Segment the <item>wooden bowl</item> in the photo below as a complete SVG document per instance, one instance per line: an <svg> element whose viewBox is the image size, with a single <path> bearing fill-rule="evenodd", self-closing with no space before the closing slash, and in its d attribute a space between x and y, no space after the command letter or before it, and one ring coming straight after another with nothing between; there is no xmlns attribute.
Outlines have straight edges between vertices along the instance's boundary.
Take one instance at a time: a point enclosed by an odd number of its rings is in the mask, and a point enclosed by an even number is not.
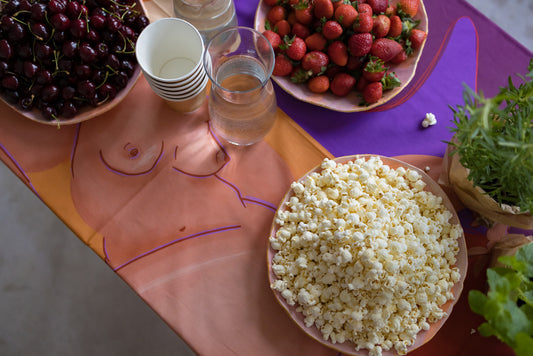
<svg viewBox="0 0 533 356"><path fill-rule="evenodd" d="M458 241L459 249L455 266L459 268L460 278L455 284L452 289L454 299L446 302L441 308L447 315L433 324L431 322L429 330L419 332L413 344L407 350L410 352L420 347L429 341L439 330L444 324L462 293L464 281L467 273L467 266L468 262L467 249L464 234L461 234ZM340 352L345 355L368 356L368 349L355 350L356 345L350 341L335 344L330 341L325 341L321 332L316 326L307 327L304 322L305 316L296 310L298 305L290 306L277 290L273 292L278 302L296 324L309 336L324 345ZM393 169L400 167L413 170L419 173L422 179L426 184L425 190L431 192L435 195L441 197L443 205L453 214L450 223L455 224L460 224L458 216L451 202L445 193L438 184L423 171L409 164L396 159L377 155L354 155L341 157L333 160L338 163L344 163L361 158L367 159L372 156L376 156L380 158L383 163ZM269 282L273 283L278 279L272 269L272 260L277 252L269 246L267 253L268 272ZM285 203L289 201L293 194L292 190L289 190L280 204L280 209L284 209ZM279 227L274 220L271 231L270 237L275 238ZM319 165L299 179L301 183L310 173L322 171ZM394 348L390 350L382 352L384 356L396 356L397 354Z"/></svg>
<svg viewBox="0 0 533 356"><path fill-rule="evenodd" d="M323 94L317 94L312 92L308 89L306 84L300 84L292 83L288 77L272 76L272 79L283 89L292 96L302 101L318 106L341 112L360 112L367 111L383 104L389 101L401 92L410 82L413 78L426 41L420 48L416 50L416 54L408 57L405 61L397 65L390 65L390 71L394 71L401 82L401 86L383 92L383 97L376 103L366 106L359 106L360 98L360 93L353 91L347 96L343 97L336 96L329 91ZM259 3L256 11L254 25L255 29L262 33L265 29L265 21L268 11L271 7L267 5L261 0ZM428 20L426 10L422 0L420 0L418 14L413 18L420 21L418 28L428 33ZM390 0L388 4L395 5L400 0Z"/></svg>

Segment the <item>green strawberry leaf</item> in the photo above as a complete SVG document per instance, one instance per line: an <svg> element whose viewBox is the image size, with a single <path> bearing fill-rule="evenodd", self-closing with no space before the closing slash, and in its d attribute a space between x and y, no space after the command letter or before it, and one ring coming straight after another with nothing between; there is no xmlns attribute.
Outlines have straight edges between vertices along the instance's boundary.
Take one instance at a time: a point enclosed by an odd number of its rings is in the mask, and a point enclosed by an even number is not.
<svg viewBox="0 0 533 356"><path fill-rule="evenodd" d="M392 73L387 73L381 80L381 82L383 86L383 90L388 90L401 86L401 82L399 78L396 76L395 72L390 72Z"/></svg>

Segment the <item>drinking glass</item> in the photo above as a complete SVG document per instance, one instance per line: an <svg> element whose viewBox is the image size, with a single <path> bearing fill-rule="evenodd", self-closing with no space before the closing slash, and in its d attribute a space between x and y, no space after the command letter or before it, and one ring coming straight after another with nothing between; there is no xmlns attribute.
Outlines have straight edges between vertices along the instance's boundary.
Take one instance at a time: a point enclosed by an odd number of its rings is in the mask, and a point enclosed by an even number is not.
<svg viewBox="0 0 533 356"><path fill-rule="evenodd" d="M197 28L202 35L205 44L216 34L225 28L237 26L237 17L233 0L173 0L174 13L175 17L183 19L189 22Z"/></svg>
<svg viewBox="0 0 533 356"><path fill-rule="evenodd" d="M232 144L241 145L250 145L259 141L268 133L274 124L276 118L277 104L274 88L270 79L273 70L275 59L274 52L270 43L262 34L253 29L245 27L233 27L216 34L207 45L204 55L203 63L207 74L211 82L211 90L208 96L208 106L212 127L217 134Z"/></svg>

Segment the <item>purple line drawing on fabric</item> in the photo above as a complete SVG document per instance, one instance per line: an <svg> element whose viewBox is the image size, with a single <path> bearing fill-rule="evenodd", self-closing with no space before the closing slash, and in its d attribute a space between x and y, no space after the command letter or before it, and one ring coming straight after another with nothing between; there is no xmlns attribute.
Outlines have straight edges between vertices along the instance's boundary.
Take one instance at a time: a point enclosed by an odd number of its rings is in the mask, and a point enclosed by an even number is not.
<svg viewBox="0 0 533 356"><path fill-rule="evenodd" d="M214 234L232 230L240 229L242 225L232 225L230 226L226 226L200 232L186 236L173 240L169 242L156 247L129 260L130 261L125 262L118 266L113 268L115 272L128 265L140 259L158 251L176 243L195 238L202 237ZM106 252L106 261L109 261L109 259ZM105 238L104 240L104 250L105 248Z"/></svg>

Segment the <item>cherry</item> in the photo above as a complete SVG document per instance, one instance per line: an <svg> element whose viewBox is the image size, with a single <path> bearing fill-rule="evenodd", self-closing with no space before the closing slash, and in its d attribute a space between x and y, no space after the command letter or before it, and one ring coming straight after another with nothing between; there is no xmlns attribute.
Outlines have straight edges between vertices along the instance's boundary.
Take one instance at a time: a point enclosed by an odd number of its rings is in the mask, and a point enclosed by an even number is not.
<svg viewBox="0 0 533 356"><path fill-rule="evenodd" d="M14 42L20 41L20 40L24 39L25 36L27 31L25 27L24 27L19 23L14 23L8 31L8 39Z"/></svg>
<svg viewBox="0 0 533 356"><path fill-rule="evenodd" d="M97 46L96 48L97 56L100 59L104 58L108 55L109 51L108 45L103 42L100 42Z"/></svg>
<svg viewBox="0 0 533 356"><path fill-rule="evenodd" d="M94 14L90 17L89 22L91 27L97 30L101 30L105 28L106 22L106 17L104 13L104 15L98 14Z"/></svg>
<svg viewBox="0 0 533 356"><path fill-rule="evenodd" d="M62 52L65 56L70 58L76 56L78 51L78 42L73 40L69 40L69 41L64 42L62 46Z"/></svg>
<svg viewBox="0 0 533 356"><path fill-rule="evenodd" d="M96 44L100 42L100 37L99 33L95 30L94 29L90 29L87 33L85 37L87 41L93 44Z"/></svg>
<svg viewBox="0 0 533 356"><path fill-rule="evenodd" d="M76 64L74 67L74 72L78 78L82 79L86 79L90 77L91 73L91 68L89 65L85 64Z"/></svg>
<svg viewBox="0 0 533 356"><path fill-rule="evenodd" d="M106 58L105 64L114 70L118 70L120 67L120 62L116 55L112 54L109 54Z"/></svg>
<svg viewBox="0 0 533 356"><path fill-rule="evenodd" d="M108 16L106 19L106 23L107 29L111 32L115 32L119 31L122 25L120 21L120 20L115 17L111 16Z"/></svg>
<svg viewBox="0 0 533 356"><path fill-rule="evenodd" d="M120 72L113 76L112 79L113 85L114 83L116 87L120 89L124 88L127 85L129 77L128 76L124 71L120 71Z"/></svg>
<svg viewBox="0 0 533 356"><path fill-rule="evenodd" d="M120 69L122 70L130 77L132 76L135 69L135 64L130 60L123 60L120 65Z"/></svg>
<svg viewBox="0 0 533 356"><path fill-rule="evenodd" d="M122 25L121 28L121 33L125 36L130 39L134 39L136 35L133 29L125 25Z"/></svg>
<svg viewBox="0 0 533 356"><path fill-rule="evenodd" d="M36 74L39 69L38 65L30 61L25 61L23 65L23 74L28 78L32 79Z"/></svg>
<svg viewBox="0 0 533 356"><path fill-rule="evenodd" d="M44 70L42 69L38 71L35 76L37 83L44 85L49 84L52 82L52 76L49 70Z"/></svg>
<svg viewBox="0 0 533 356"><path fill-rule="evenodd" d="M37 42L34 47L34 52L38 59L45 59L50 58L53 52L53 50L51 46L43 43Z"/></svg>
<svg viewBox="0 0 533 356"><path fill-rule="evenodd" d="M61 112L61 116L65 117L66 118L71 118L75 117L78 113L78 109L73 102L69 101L65 101L62 108Z"/></svg>
<svg viewBox="0 0 533 356"><path fill-rule="evenodd" d="M73 64L72 60L65 58L60 58L58 62L58 69L65 72L68 72L69 75L72 70Z"/></svg>
<svg viewBox="0 0 533 356"><path fill-rule="evenodd" d="M91 99L95 97L96 93L96 89L95 84L88 80L84 80L84 81L79 82L76 87L76 91L83 97L87 99Z"/></svg>
<svg viewBox="0 0 533 356"><path fill-rule="evenodd" d="M56 120L57 118L57 110L52 106L46 105L41 108L41 112L44 118L49 121Z"/></svg>
<svg viewBox="0 0 533 356"><path fill-rule="evenodd" d="M55 45L63 43L67 38L68 37L67 30L63 31L55 31L53 36L54 42L57 44Z"/></svg>
<svg viewBox="0 0 533 356"><path fill-rule="evenodd" d="M8 60L9 59L13 56L13 49L9 42L5 39L1 39L3 40L0 40L0 58Z"/></svg>
<svg viewBox="0 0 533 356"><path fill-rule="evenodd" d="M137 32L141 32L145 27L149 25L150 21L149 21L148 17L143 14L141 14L136 19L134 28Z"/></svg>
<svg viewBox="0 0 533 356"><path fill-rule="evenodd" d="M74 87L70 86L64 86L61 92L61 97L66 100L70 100L70 99L74 98L76 91Z"/></svg>
<svg viewBox="0 0 533 356"><path fill-rule="evenodd" d="M50 21L53 27L58 30L60 31L64 31L68 29L69 29L71 22L67 15L63 13L56 13L51 17Z"/></svg>
<svg viewBox="0 0 533 356"><path fill-rule="evenodd" d="M16 90L19 86L19 82L18 78L15 75L9 74L3 77L1 81L1 86L9 90Z"/></svg>
<svg viewBox="0 0 533 356"><path fill-rule="evenodd" d="M103 98L106 98L110 100L114 99L116 97L117 91L110 83L104 83L98 90L99 95Z"/></svg>
<svg viewBox="0 0 533 356"><path fill-rule="evenodd" d="M46 8L47 8L46 4L40 3L34 3L31 8L31 18L36 21L45 21L46 13Z"/></svg>
<svg viewBox="0 0 533 356"><path fill-rule="evenodd" d="M33 108L34 104L34 97L32 96L26 96L28 97L24 97L20 98L19 102L19 106L25 110L30 110Z"/></svg>
<svg viewBox="0 0 533 356"><path fill-rule="evenodd" d="M41 99L45 102L50 103L54 101L58 98L59 94L59 88L55 85L51 84L44 87L41 92Z"/></svg>
<svg viewBox="0 0 533 356"><path fill-rule="evenodd" d="M96 60L97 56L97 52L87 43L82 43L80 46L79 51L79 55L81 59L84 63L92 63Z"/></svg>
<svg viewBox="0 0 533 356"><path fill-rule="evenodd" d="M20 94L18 91L12 90L5 90L4 95L5 99L6 97L7 102L14 105L17 104L20 98Z"/></svg>
<svg viewBox="0 0 533 356"><path fill-rule="evenodd" d="M42 41L46 41L50 36L50 33L47 27L42 23L34 23L29 27L31 27L31 31L38 39Z"/></svg>
<svg viewBox="0 0 533 356"><path fill-rule="evenodd" d="M4 31L8 32L15 23L15 20L11 17L8 15L3 15L0 20L1 22L1 26L0 28Z"/></svg>
<svg viewBox="0 0 533 356"><path fill-rule="evenodd" d="M81 4L75 1L71 1L67 3L65 11L66 15L72 20L76 19L79 17L80 13L81 9L80 11Z"/></svg>
<svg viewBox="0 0 533 356"><path fill-rule="evenodd" d="M74 38L80 39L84 37L84 36L87 32L87 25L86 20L82 18L74 19L71 23L70 32ZM73 2L68 3L72 5Z"/></svg>
<svg viewBox="0 0 533 356"><path fill-rule="evenodd" d="M8 63L4 61L0 61L0 76L4 74L9 68L9 64Z"/></svg>
<svg viewBox="0 0 533 356"><path fill-rule="evenodd" d="M30 43L25 43L18 46L17 51L18 57L22 59L29 59L32 57L33 51Z"/></svg>
<svg viewBox="0 0 533 356"><path fill-rule="evenodd" d="M98 70L94 70L90 78L90 80L94 83L98 84L103 83L106 79L106 73L108 72L102 69L96 69Z"/></svg>
<svg viewBox="0 0 533 356"><path fill-rule="evenodd" d="M10 15L16 12L18 7L20 6L20 1L18 0L13 0L6 2L2 2L3 7L2 10L3 13Z"/></svg>
<svg viewBox="0 0 533 356"><path fill-rule="evenodd" d="M21 0L20 2L19 9L22 11L26 11L31 12L32 3L28 0Z"/></svg>
<svg viewBox="0 0 533 356"><path fill-rule="evenodd" d="M66 3L65 1L61 0L51 0L48 4L48 11L53 14L63 13L66 9L67 4Z"/></svg>

